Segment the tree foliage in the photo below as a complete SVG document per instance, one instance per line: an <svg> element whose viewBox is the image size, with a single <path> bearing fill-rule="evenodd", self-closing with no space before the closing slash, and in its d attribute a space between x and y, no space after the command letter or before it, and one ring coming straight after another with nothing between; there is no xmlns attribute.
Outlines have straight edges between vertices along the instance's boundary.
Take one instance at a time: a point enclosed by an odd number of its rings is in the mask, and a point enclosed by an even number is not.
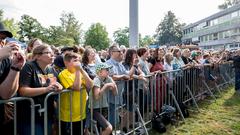
<svg viewBox="0 0 240 135"><path fill-rule="evenodd" d="M24 15L20 17L22 18L21 19L19 23L19 27L20 29L18 33L20 35L20 39L21 41L25 41L25 42L30 40L32 38L38 38L42 39L44 35L43 36L44 32L44 29L41 24L37 21L38 20L28 15Z"/></svg>
<svg viewBox="0 0 240 135"><path fill-rule="evenodd" d="M70 46L75 45L80 43L81 35L82 34L81 29L81 25L76 18L75 18L73 13L67 13L63 12L61 15L60 20L60 26L51 26L47 28L45 28L34 18L28 15L24 15L21 17L21 21L19 23L20 28L19 33L21 42L22 41L27 41L31 39L32 38L38 38L42 39L46 43L58 46L61 45L65 45Z"/></svg>
<svg viewBox="0 0 240 135"><path fill-rule="evenodd" d="M64 38L66 39L62 38L65 43L67 41L71 42L73 41L72 45L73 44L79 44L80 42L82 32L81 29L81 25L83 24L79 23L79 22L75 17L73 13L67 13L63 12L60 18L61 24L61 28L60 32L62 32L61 36L64 37L66 37Z"/></svg>
<svg viewBox="0 0 240 135"><path fill-rule="evenodd" d="M3 17L4 13L3 10L0 10L0 22L2 22L6 28L7 29L12 33L15 38L19 38L19 35L17 33L19 30L18 22L12 18L8 19L10 18L5 18Z"/></svg>
<svg viewBox="0 0 240 135"><path fill-rule="evenodd" d="M110 43L108 36L108 32L106 31L106 27L100 24L101 23L95 23L97 24L92 24L85 34L85 45L89 45L98 50L100 50L105 49L109 47L109 43Z"/></svg>
<svg viewBox="0 0 240 135"><path fill-rule="evenodd" d="M182 24L180 24L180 23L173 12L169 11L168 11L163 20L161 21L156 30L156 34L154 36L157 43L161 45L166 44L170 44L170 45L174 44L181 43L182 33Z"/></svg>
<svg viewBox="0 0 240 135"><path fill-rule="evenodd" d="M141 38L140 42L140 46L143 47L145 47L149 45L154 43L154 38L149 35L144 36L143 38Z"/></svg>
<svg viewBox="0 0 240 135"><path fill-rule="evenodd" d="M120 45L126 45L124 46L129 47L129 29L130 28L126 27L122 29L120 28L116 31L113 33L114 42L118 43Z"/></svg>
<svg viewBox="0 0 240 135"><path fill-rule="evenodd" d="M235 5L240 4L240 0L225 0L224 3L218 6L219 9L225 9Z"/></svg>

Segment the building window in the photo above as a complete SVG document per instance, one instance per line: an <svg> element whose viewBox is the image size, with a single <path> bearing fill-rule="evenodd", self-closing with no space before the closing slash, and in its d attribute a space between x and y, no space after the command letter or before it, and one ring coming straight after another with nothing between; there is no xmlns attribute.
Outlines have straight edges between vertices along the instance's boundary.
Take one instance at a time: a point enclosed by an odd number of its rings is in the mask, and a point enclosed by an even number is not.
<svg viewBox="0 0 240 135"><path fill-rule="evenodd" d="M238 29L236 28L232 30L232 35L235 34L239 33L238 32Z"/></svg>
<svg viewBox="0 0 240 135"><path fill-rule="evenodd" d="M223 39L223 32L220 32L218 33L219 39Z"/></svg>
<svg viewBox="0 0 240 135"><path fill-rule="evenodd" d="M207 42L208 40L208 36L206 36L208 35L204 36L204 41Z"/></svg>
<svg viewBox="0 0 240 135"><path fill-rule="evenodd" d="M213 40L218 40L218 33L214 33L213 36Z"/></svg>
<svg viewBox="0 0 240 135"><path fill-rule="evenodd" d="M224 38L229 38L230 34L230 32L229 31L225 31L224 34Z"/></svg>
<svg viewBox="0 0 240 135"><path fill-rule="evenodd" d="M213 40L213 35L211 33L209 36L209 41Z"/></svg>
<svg viewBox="0 0 240 135"><path fill-rule="evenodd" d="M200 38L200 42L204 42L203 37L202 35Z"/></svg>
<svg viewBox="0 0 240 135"><path fill-rule="evenodd" d="M231 16L233 18L234 18L238 16L238 11L236 11L232 13Z"/></svg>

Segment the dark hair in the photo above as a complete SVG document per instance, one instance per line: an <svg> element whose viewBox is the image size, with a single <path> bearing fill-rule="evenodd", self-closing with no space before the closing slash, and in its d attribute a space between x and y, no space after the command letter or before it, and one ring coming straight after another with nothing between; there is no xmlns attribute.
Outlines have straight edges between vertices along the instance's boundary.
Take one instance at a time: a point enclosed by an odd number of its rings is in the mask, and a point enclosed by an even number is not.
<svg viewBox="0 0 240 135"><path fill-rule="evenodd" d="M69 52L65 54L64 57L64 61L68 61L68 62L72 60L74 58L79 58L80 57L79 54L73 52Z"/></svg>
<svg viewBox="0 0 240 135"><path fill-rule="evenodd" d="M177 52L181 51L180 50L179 48L175 48L173 51L173 56L176 57Z"/></svg>
<svg viewBox="0 0 240 135"><path fill-rule="evenodd" d="M108 52L109 50L109 56L111 56L111 52L115 49L113 48L117 48L117 46L116 45L112 45L111 47L110 45Z"/></svg>
<svg viewBox="0 0 240 135"><path fill-rule="evenodd" d="M160 60L158 60L159 50L160 50L164 51L164 55L165 54L165 50L162 48L156 48L154 53L153 57L156 62L160 62L158 61L163 62L164 62L164 58L163 58ZM163 57L164 57L164 56L163 55Z"/></svg>
<svg viewBox="0 0 240 135"><path fill-rule="evenodd" d="M38 40L41 41L40 39L36 38L32 38L29 42L27 48L27 52L30 53L31 53L31 52L33 48L34 43Z"/></svg>
<svg viewBox="0 0 240 135"><path fill-rule="evenodd" d="M146 53L147 51L147 49L145 48L139 48L137 51L138 56L140 57Z"/></svg>
<svg viewBox="0 0 240 135"><path fill-rule="evenodd" d="M82 62L84 65L88 65L89 61L88 56L90 55L91 51L91 49L89 48L87 49L85 49L85 50L82 57Z"/></svg>
<svg viewBox="0 0 240 135"><path fill-rule="evenodd" d="M67 47L63 47L61 50L61 54L62 53L66 51L72 51L76 53L78 53L78 47L76 46L71 46L73 47L65 46Z"/></svg>
<svg viewBox="0 0 240 135"><path fill-rule="evenodd" d="M128 49L126 52L126 54L124 63L128 65L132 65L133 54L137 54L137 51L134 49Z"/></svg>

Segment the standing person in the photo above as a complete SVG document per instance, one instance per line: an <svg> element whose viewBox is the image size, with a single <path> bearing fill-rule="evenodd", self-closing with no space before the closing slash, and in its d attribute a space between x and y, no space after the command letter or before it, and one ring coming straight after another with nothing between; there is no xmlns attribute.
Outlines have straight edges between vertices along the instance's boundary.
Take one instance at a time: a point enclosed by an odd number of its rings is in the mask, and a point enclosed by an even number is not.
<svg viewBox="0 0 240 135"><path fill-rule="evenodd" d="M165 79L161 73L162 72L164 71L164 67L163 66L164 62L164 58L165 52L163 49L159 48L158 48L155 50L154 57L149 60L150 66L150 72L155 73L159 73L156 75L156 79L155 86L156 86L152 91L154 96L156 97L154 103L155 103L154 107L154 111L160 112L160 109L163 104L163 100L165 93L166 88L165 85Z"/></svg>
<svg viewBox="0 0 240 135"><path fill-rule="evenodd" d="M132 70L128 72L121 63L123 59L123 54L118 46L114 45L112 45L109 49L110 59L106 61L106 64L113 66L114 67L110 69L110 75L116 83L118 91L117 97L116 95L115 97L111 91L110 91L108 96L109 100L108 98L110 112L109 117L110 117L109 120L110 122L113 126L114 128L119 122L119 116L117 108L123 104L123 97L124 87L125 81L123 80L128 80L133 73L133 70Z"/></svg>
<svg viewBox="0 0 240 135"><path fill-rule="evenodd" d="M82 68L81 69L79 55L75 53L71 52L64 54L64 63L66 67L58 76L61 83L64 87L65 89L69 89L73 91L71 92L61 94L60 99L61 103L60 106L61 134L65 135L69 135L71 134L71 130L70 126L72 121L72 131L73 135L78 135L84 133L80 129L84 129L85 125L86 113L86 104L88 95L87 93L87 89L91 89L92 85L92 80Z"/></svg>
<svg viewBox="0 0 240 135"><path fill-rule="evenodd" d="M123 64L126 70L129 71L133 68L134 70L134 72L130 79L130 80L125 82L125 89L123 93L123 103L124 101L126 111L127 111L123 117L121 125L121 129L126 133L129 128L127 125L131 125L133 121L133 117L132 117L135 111L133 107L133 104L134 106L136 100L135 100L137 96L138 84L139 81L146 81L146 78L144 78L144 74L143 73L138 65L138 60L137 51L134 49L127 49L125 58ZM134 97L132 96L135 95ZM128 123L130 124L127 124Z"/></svg>
<svg viewBox="0 0 240 135"><path fill-rule="evenodd" d="M88 74L91 79L94 79L95 75L96 77L95 68L95 53L93 49L89 48L85 50L82 57L82 66L83 68Z"/></svg>
<svg viewBox="0 0 240 135"><path fill-rule="evenodd" d="M35 48L35 47L43 44L41 40L37 38L34 38L30 40L28 44L26 52L27 54L26 55L27 57L27 61L29 61L33 60L32 53L33 48Z"/></svg>
<svg viewBox="0 0 240 135"><path fill-rule="evenodd" d="M0 22L0 100L12 98L16 93L19 87L19 79L20 71L25 64L25 59L24 55L20 53L20 49L18 45L14 42L9 42L7 43L5 39L8 37L10 38L12 37L12 33L5 29L3 23ZM8 117L4 117L5 113L5 111L4 113L5 108L4 104L0 104L0 129L1 133L12 134L13 134L13 121L8 121Z"/></svg>
<svg viewBox="0 0 240 135"><path fill-rule="evenodd" d="M138 90L137 95L138 93L138 99L137 99L139 106L140 111L142 116L143 116L144 113L147 109L147 104L150 103L151 99L150 101L151 95L149 89L149 85L148 83L150 82L144 81L140 81L138 85ZM148 52L147 48L139 48L137 51L137 53L139 57L139 62L138 64L140 68L143 72L144 76L149 75L151 75L149 65L147 61L147 60L149 56L149 50Z"/></svg>
<svg viewBox="0 0 240 135"><path fill-rule="evenodd" d="M78 53L78 49L75 45L74 47L63 47L61 50L61 54L57 56L54 60L53 64L53 68L58 72L56 73L60 73L63 69L64 71L65 67L63 59L64 55L69 52L73 52Z"/></svg>
<svg viewBox="0 0 240 135"><path fill-rule="evenodd" d="M233 66L235 69L235 89L236 93L240 95L240 50L237 50L235 56L228 58L228 60L232 60L233 62Z"/></svg>
<svg viewBox="0 0 240 135"><path fill-rule="evenodd" d="M117 87L115 83L109 75L109 68L111 68L112 67L104 63L98 63L96 66L96 72L97 76L94 79L93 87L91 91L90 90L89 100L90 102L89 107L92 111L93 112L93 116L92 116L95 121L97 121L98 126L102 128L102 135L110 135L112 131L112 125L106 120L107 114L107 108L109 107L107 99L108 97L107 98L108 91L111 91L113 94L113 96L116 96L118 92Z"/></svg>
<svg viewBox="0 0 240 135"><path fill-rule="evenodd" d="M33 98L35 104L40 104L40 107L44 107L44 101L46 96L49 92L56 91L61 91L63 87L59 82L58 84L57 79L56 80L57 75L53 68L50 66L54 60L53 53L50 46L46 45L39 45L33 49L33 54L34 60L26 63L20 73L20 84L19 90L18 92L20 96L30 97ZM19 135L29 135L31 130L30 123L30 115L31 117L30 110L30 106L29 102L25 101L21 101L23 102L19 102L17 107L18 111L17 112L18 116L17 118ZM43 135L44 131L44 119L43 114L38 113L38 109L36 109L35 112L35 135ZM53 97L48 100L48 134L51 134L51 132L54 108L54 97Z"/></svg>

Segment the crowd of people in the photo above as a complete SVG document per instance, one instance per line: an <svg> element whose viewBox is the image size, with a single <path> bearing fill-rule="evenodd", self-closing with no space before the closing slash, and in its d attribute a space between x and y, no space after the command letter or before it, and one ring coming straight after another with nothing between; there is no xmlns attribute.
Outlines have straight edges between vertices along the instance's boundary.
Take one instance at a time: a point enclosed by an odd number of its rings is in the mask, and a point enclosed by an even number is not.
<svg viewBox="0 0 240 135"><path fill-rule="evenodd" d="M48 134L53 134L54 117L59 117L61 124L61 134L66 135L71 133L78 134L84 129L84 133L88 134L92 119L97 122L97 126L101 128L101 134L106 135L111 134L113 128L121 123L121 127L124 128L125 123L134 112L134 99L128 98L131 97L134 91L138 90L136 97L145 97L150 90L149 85L149 80L146 76L179 69L195 68L200 69L204 66L214 67L214 65L222 63L229 60L233 60L236 71L236 85L235 89L240 93L240 51L233 52L225 50L213 52L199 49L193 50L180 46L152 49L145 47L134 49L114 44L105 50L98 51L89 46L78 46L58 48L44 43L39 39L34 38L30 40L26 49L21 48L17 42L8 42L4 39L13 37L12 33L5 29L1 22L0 25L0 99L2 100L14 97L31 97L35 103L43 107L46 95L51 92L60 92L65 89L67 89L73 92L65 92L61 93L60 99L53 96L48 102ZM31 130L30 119L30 104L26 101L22 101L17 104L17 131L19 135L29 135ZM6 105L0 103L0 130L5 132L10 135L12 131L13 122L6 121ZM43 135L44 131L44 116L36 110L41 109L36 106L35 121L35 131L36 135ZM129 116L119 120L120 113L116 110L124 104L128 104L127 115ZM168 83L174 79L172 73L164 82L157 84L156 89L166 89L159 84ZM148 104L149 101L139 100L140 110L142 114L143 105ZM56 113L56 101L60 100L60 114ZM208 80L215 80L215 77L209 73ZM159 110L158 105L155 110ZM156 98L162 99L161 96Z"/></svg>

